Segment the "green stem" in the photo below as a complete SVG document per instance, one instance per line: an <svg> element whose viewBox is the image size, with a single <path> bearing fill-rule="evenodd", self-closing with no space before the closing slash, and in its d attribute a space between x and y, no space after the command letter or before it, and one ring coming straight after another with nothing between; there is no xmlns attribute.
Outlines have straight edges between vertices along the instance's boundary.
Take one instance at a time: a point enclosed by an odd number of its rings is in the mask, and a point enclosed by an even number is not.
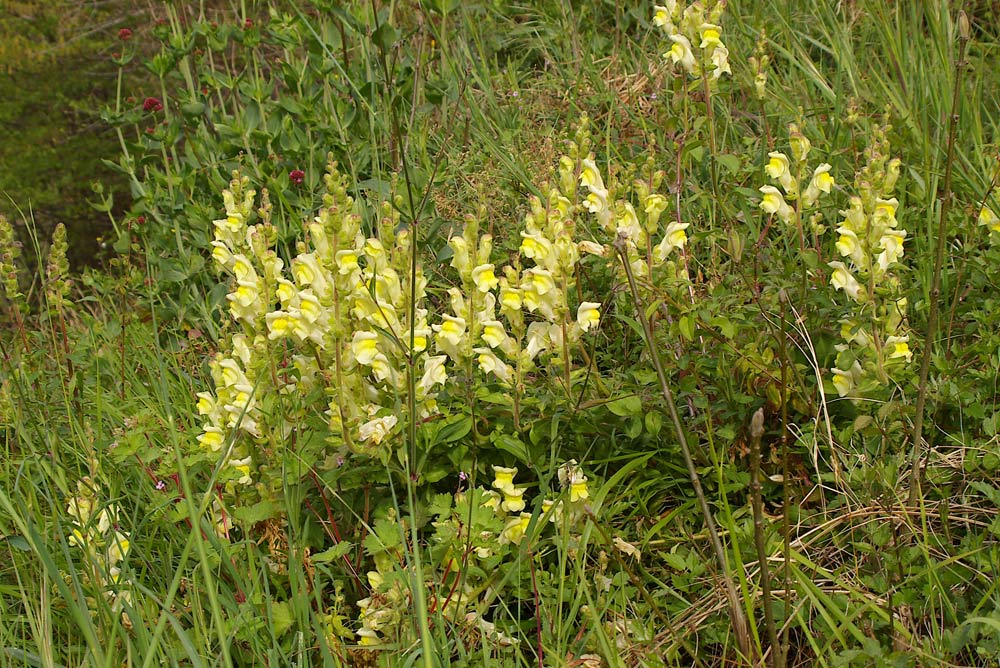
<svg viewBox="0 0 1000 668"><path fill-rule="evenodd" d="M620 237L613 243L625 270L636 312L643 329L646 346L655 368L662 393L682 451L683 456L718 563L721 569L731 621L738 643L740 653L745 657L751 657L751 644L749 640L749 628L728 564L719 534L698 475L667 379L663 364L653 336L653 332L640 297L635 279L628 260L624 238Z"/></svg>
<svg viewBox="0 0 1000 668"><path fill-rule="evenodd" d="M930 295L927 326L924 338L912 435L911 472L910 476L909 505L914 505L919 497L922 480L923 434L924 413L927 399L929 369L938 324L941 289L941 276L944 260L948 213L954 196L951 187L954 162L954 153L959 113L962 80L965 67L965 54L969 37L968 20L964 12L959 12L959 47L949 127L942 200L935 242L935 258Z"/></svg>

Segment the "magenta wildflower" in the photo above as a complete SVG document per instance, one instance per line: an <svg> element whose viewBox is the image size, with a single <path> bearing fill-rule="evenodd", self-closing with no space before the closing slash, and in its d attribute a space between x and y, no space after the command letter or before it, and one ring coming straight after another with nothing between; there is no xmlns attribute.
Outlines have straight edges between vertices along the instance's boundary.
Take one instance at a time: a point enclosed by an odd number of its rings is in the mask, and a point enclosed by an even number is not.
<svg viewBox="0 0 1000 668"><path fill-rule="evenodd" d="M304 180L305 175L304 171L297 169L290 171L289 176L290 180L296 184L302 184Z"/></svg>
<svg viewBox="0 0 1000 668"><path fill-rule="evenodd" d="M162 110L163 106L161 102L158 98L154 97L146 97L143 103L143 107L144 111L149 112L154 112Z"/></svg>

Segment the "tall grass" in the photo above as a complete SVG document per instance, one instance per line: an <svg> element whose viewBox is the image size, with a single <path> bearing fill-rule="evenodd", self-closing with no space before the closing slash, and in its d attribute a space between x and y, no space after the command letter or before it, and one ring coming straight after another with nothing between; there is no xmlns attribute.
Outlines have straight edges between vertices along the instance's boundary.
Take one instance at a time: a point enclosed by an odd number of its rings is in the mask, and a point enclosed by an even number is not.
<svg viewBox="0 0 1000 668"><path fill-rule="evenodd" d="M409 404L405 448L372 466L369 484L352 487L311 461L281 462L280 513L244 520L228 497L223 460L209 467L191 453L201 426L194 395L212 385L207 362L232 332L218 280L205 270L184 284L168 273L212 252L163 202L191 197L191 211L223 211L219 187L235 163L272 190L284 249L293 255L302 217L315 215L325 147L316 147L317 127L303 127L308 194L295 194L275 148L292 130L240 136L245 153L197 163L197 143L213 148L211 130L186 128L194 145L142 144L128 124L119 127L126 172L161 200L144 213L173 231L124 229L126 256L107 272L76 275L67 301L46 302L62 275L21 276L25 328L4 328L0 385L0 666L412 665L430 666L992 665L998 656L997 519L995 250L977 216L996 185L996 39L986 18L970 10L967 29L950 3L730 1L723 23L734 75L712 90L673 74L649 7L555 3L386 5L243 7L227 19L249 27L289 25L285 41L216 66L258 84L280 58L307 68L322 60L330 76L314 90L352 194L365 202L368 230L386 202L413 235L412 282L419 258L430 281L428 303L447 308L449 239L467 213L494 236L494 257L516 256L527 195L547 197L564 144L585 113L591 120L594 154L616 189L661 168L671 216L689 223L690 242L675 258L691 280L663 285L597 263L581 264L578 299L602 301L601 330L584 350L587 359L537 401L523 426L496 407L508 399L468 374L457 402L470 412L469 455L430 484L417 406ZM904 165L896 192L908 235L902 281L915 361L884 388L853 399L840 398L829 380L846 301L828 285L838 213L884 115L891 151ZM477 572L472 536L461 536L461 559L443 559L432 519L463 507L462 526L473 526L478 486L489 489L489 465L516 460L530 486L526 534L493 573ZM768 151L786 151L793 121L837 172L837 205L824 209L826 233L786 229L757 209ZM406 597L395 641L372 648L359 643L358 601L394 592L365 572L400 580ZM578 457L591 477L590 497L574 521L542 506L544 491L558 488L559 466ZM99 511L116 510L114 524L84 541L74 531L71 501L86 493ZM169 102L200 95L192 53L183 53L176 74L162 73L160 96ZM486 581L467 625L444 609L472 582ZM750 62L764 29L768 95L756 102ZM184 40L193 17L165 6L164 42ZM246 98L218 94L229 123L248 122ZM130 542L118 576L110 573L115 530ZM410 358L406 398L413 399L421 371ZM399 553L399 563L377 568L381 555Z"/></svg>

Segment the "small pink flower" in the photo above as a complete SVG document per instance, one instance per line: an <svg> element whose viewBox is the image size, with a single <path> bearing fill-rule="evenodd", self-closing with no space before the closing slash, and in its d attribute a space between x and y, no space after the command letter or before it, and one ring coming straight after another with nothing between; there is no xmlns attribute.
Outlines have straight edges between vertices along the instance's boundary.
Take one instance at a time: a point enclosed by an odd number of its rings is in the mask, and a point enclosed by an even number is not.
<svg viewBox="0 0 1000 668"><path fill-rule="evenodd" d="M161 102L158 98L154 97L146 97L143 103L143 107L144 111L149 112L154 112L162 110L163 106Z"/></svg>
<svg viewBox="0 0 1000 668"><path fill-rule="evenodd" d="M253 21L249 18L245 20L244 25L244 29L250 29L253 25Z"/></svg>
<svg viewBox="0 0 1000 668"><path fill-rule="evenodd" d="M290 180L296 184L302 184L304 180L305 174L302 170L297 169L290 171L289 176Z"/></svg>
<svg viewBox="0 0 1000 668"><path fill-rule="evenodd" d="M132 30L128 28L121 28L118 33L119 40L123 41L127 41L131 39L133 34Z"/></svg>

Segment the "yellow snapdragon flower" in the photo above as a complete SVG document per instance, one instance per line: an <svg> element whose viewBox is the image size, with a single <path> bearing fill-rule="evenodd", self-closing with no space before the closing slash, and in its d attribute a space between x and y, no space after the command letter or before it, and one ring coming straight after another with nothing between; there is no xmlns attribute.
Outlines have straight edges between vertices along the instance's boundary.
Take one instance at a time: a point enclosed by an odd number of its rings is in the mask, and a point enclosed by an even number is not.
<svg viewBox="0 0 1000 668"><path fill-rule="evenodd" d="M995 232L1000 233L1000 217L989 207L984 205L980 210L978 217L978 224L981 225L988 226L991 232Z"/></svg>
<svg viewBox="0 0 1000 668"><path fill-rule="evenodd" d="M475 267L472 271L472 279L478 290L483 293L489 292L497 287L499 283L499 279L495 276L495 265L491 264L485 264Z"/></svg>
<svg viewBox="0 0 1000 668"><path fill-rule="evenodd" d="M523 539L530 523L531 514L522 512L519 516L508 521L501 535L501 542L519 544Z"/></svg>
<svg viewBox="0 0 1000 668"><path fill-rule="evenodd" d="M843 262L836 261L827 263L834 271L831 276L831 284L838 290L842 290L855 301L860 303L864 297L859 283Z"/></svg>
<svg viewBox="0 0 1000 668"><path fill-rule="evenodd" d="M679 65L688 73L697 77L698 71L697 62L692 50L691 44L686 36L679 34L672 34L669 38L673 43L670 50L664 56L664 58L669 58L675 65Z"/></svg>
<svg viewBox="0 0 1000 668"><path fill-rule="evenodd" d="M594 302L583 302L578 306L577 317L577 321L582 331L587 332L593 327L598 326L600 318L600 310L601 304Z"/></svg>
<svg viewBox="0 0 1000 668"><path fill-rule="evenodd" d="M889 359L904 359L908 362L911 361L913 354L908 345L908 336L891 336L886 339L885 347L889 352Z"/></svg>
<svg viewBox="0 0 1000 668"><path fill-rule="evenodd" d="M356 361L360 364L370 366L379 352L377 346L378 340L378 336L375 332L356 331L352 337L351 348L352 353Z"/></svg>
<svg viewBox="0 0 1000 668"><path fill-rule="evenodd" d="M787 194L794 194L797 190L797 185L795 179L790 170L790 162L788 158L784 153L778 152L769 152L769 161L765 167L765 171L769 177L778 182L784 189Z"/></svg>
<svg viewBox="0 0 1000 668"><path fill-rule="evenodd" d="M204 427L203 433L198 436L197 439L201 446L213 452L219 451L225 443L225 435L223 431L217 427L210 425Z"/></svg>
<svg viewBox="0 0 1000 668"><path fill-rule="evenodd" d="M493 469L495 477L491 486L506 494L514 491L513 479L516 475L518 471L517 467L510 468L493 465Z"/></svg>
<svg viewBox="0 0 1000 668"><path fill-rule="evenodd" d="M763 210L768 214L775 215L785 223L789 223L792 219L793 215L793 211L790 206L786 203L782 195L775 186L766 185L759 188L759 190L764 196L759 206Z"/></svg>

